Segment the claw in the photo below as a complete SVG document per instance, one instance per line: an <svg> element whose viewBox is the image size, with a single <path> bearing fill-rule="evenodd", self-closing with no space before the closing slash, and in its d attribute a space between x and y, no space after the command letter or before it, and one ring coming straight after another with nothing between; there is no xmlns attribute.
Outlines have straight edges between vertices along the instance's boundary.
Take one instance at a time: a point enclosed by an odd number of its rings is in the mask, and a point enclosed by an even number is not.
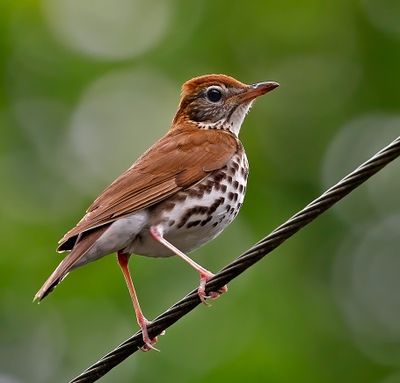
<svg viewBox="0 0 400 383"><path fill-rule="evenodd" d="M158 340L158 336L152 339L149 337L147 327L152 323L145 318L143 316L139 324L141 328L144 344L140 349L141 351L146 352L153 350L159 352L160 350L153 346L157 343Z"/></svg>
<svg viewBox="0 0 400 383"><path fill-rule="evenodd" d="M204 272L200 272L200 283L198 289L198 294L200 299L202 303L209 307L211 304L206 301L206 299L210 299L214 300L218 298L219 298L219 296L228 291L228 287L226 285L221 288L216 292L210 292L209 295L206 295L205 290L205 286L208 280L212 278L215 275L210 272L206 273Z"/></svg>
<svg viewBox="0 0 400 383"><path fill-rule="evenodd" d="M143 341L146 343L140 348L141 351L146 352L153 350L159 352L161 351L152 345L158 342L158 338L156 337L152 339L148 339L147 341Z"/></svg>
<svg viewBox="0 0 400 383"><path fill-rule="evenodd" d="M220 296L228 291L228 289L227 285L225 285L216 292L210 292L209 297L210 299L215 300L219 298Z"/></svg>

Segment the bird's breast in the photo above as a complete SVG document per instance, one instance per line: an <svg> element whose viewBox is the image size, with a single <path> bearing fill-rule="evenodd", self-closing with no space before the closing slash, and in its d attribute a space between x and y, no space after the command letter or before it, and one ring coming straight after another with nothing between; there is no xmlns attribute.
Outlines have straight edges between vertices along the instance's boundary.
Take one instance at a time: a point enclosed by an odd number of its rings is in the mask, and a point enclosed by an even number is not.
<svg viewBox="0 0 400 383"><path fill-rule="evenodd" d="M151 208L150 213L151 218L150 225L160 225L167 240L182 251L189 252L197 248L216 237L232 222L237 215L243 203L246 189L248 173L248 162L244 150L234 155L224 167L211 173L197 184L179 192ZM145 230L134 244L134 253L151 256L166 256L173 255L170 251L154 241Z"/></svg>

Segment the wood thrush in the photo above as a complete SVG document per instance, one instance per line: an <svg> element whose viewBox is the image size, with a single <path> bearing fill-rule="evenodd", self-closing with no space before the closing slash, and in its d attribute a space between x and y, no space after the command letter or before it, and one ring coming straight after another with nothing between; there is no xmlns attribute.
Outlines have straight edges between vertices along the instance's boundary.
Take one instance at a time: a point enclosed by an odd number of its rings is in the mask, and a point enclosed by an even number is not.
<svg viewBox="0 0 400 383"><path fill-rule="evenodd" d="M279 84L275 82L264 82L247 85L225 75L206 75L191 79L183 85L180 104L169 131L149 149L127 170L102 192L89 208L83 218L59 241L58 252L70 251L36 294L35 299L42 300L71 270L109 254L116 252L133 304L138 323L142 330L145 350L154 349L155 339L150 339L147 330L149 322L142 313L128 267L128 261L131 253L154 257L179 256L201 274L198 295L203 302L206 298L205 283L214 275L185 255L216 237L233 221L243 203L248 175L248 161L243 147L238 138L241 125L254 100L258 97L276 88ZM214 298L222 291L209 294Z"/></svg>

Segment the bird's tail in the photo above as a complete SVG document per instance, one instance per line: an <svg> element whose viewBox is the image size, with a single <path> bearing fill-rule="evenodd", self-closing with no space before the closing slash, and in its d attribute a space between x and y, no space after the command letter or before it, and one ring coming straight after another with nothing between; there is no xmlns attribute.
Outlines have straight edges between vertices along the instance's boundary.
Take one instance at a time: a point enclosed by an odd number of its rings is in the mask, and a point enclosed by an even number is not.
<svg viewBox="0 0 400 383"><path fill-rule="evenodd" d="M36 294L33 300L39 302L47 296L67 275L73 268L77 266L82 258L92 247L100 236L103 234L107 227L101 227L91 232L83 235L81 239L78 241L70 252L62 261L53 272Z"/></svg>

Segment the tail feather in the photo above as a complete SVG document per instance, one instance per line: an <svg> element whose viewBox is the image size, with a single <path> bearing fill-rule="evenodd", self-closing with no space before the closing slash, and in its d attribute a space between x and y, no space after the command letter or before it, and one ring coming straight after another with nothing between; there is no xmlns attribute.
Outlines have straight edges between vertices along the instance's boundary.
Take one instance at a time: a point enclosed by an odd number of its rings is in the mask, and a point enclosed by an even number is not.
<svg viewBox="0 0 400 383"><path fill-rule="evenodd" d="M108 227L106 225L86 234L86 232L78 242L75 245L71 251L62 261L46 281L36 294L33 301L37 301L39 302L46 297L49 293L53 291L56 286L64 279L71 270L93 246L97 240L104 232Z"/></svg>

